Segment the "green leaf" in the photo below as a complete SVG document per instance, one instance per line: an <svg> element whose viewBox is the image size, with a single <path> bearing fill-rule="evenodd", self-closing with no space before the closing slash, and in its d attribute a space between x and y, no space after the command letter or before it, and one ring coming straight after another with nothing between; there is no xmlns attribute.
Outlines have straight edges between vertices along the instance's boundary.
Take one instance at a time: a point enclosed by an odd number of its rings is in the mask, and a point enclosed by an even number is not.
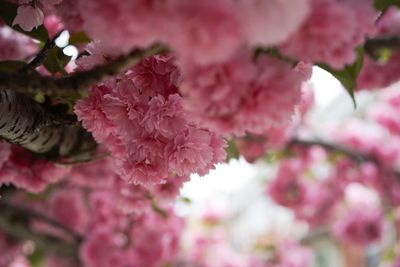
<svg viewBox="0 0 400 267"><path fill-rule="evenodd" d="M71 34L69 40L69 44L73 45L84 44L88 43L92 40L87 36L88 35L84 32L81 31L76 33Z"/></svg>
<svg viewBox="0 0 400 267"><path fill-rule="evenodd" d="M0 64L0 72L4 72L9 73L17 72L24 68L27 64L26 62L13 60L8 60L6 61L1 61Z"/></svg>
<svg viewBox="0 0 400 267"><path fill-rule="evenodd" d="M67 64L71 59L71 57L64 54L62 49L56 46L50 50L46 59L43 63L43 64L47 70L53 74L57 73L61 73L66 74L65 69L64 69Z"/></svg>
<svg viewBox="0 0 400 267"><path fill-rule="evenodd" d="M46 28L42 25L36 28L29 32L22 30L18 25L12 26L12 23L17 13L18 4L14 4L4 0L0 0L0 18L3 19L6 24L11 27L15 30L31 37L42 42L46 42L49 38L49 36Z"/></svg>
<svg viewBox="0 0 400 267"><path fill-rule="evenodd" d="M28 256L29 263L30 263L32 267L41 267L43 265L44 257L45 254L43 250L37 249L35 249L35 250L32 254Z"/></svg>
<svg viewBox="0 0 400 267"><path fill-rule="evenodd" d="M394 6L398 8L400 8L400 0L375 0L374 3L375 8L378 10L384 10L392 6Z"/></svg>
<svg viewBox="0 0 400 267"><path fill-rule="evenodd" d="M364 49L361 47L357 49L357 58L354 63L350 65L346 65L343 69L339 70L334 69L329 66L325 64L318 64L318 66L332 74L336 78L339 80L351 97L355 108L357 106L354 94L354 91L356 87L357 78L360 72L363 65L364 57Z"/></svg>
<svg viewBox="0 0 400 267"><path fill-rule="evenodd" d="M228 147L225 149L227 153L227 157L226 162L228 162L232 159L238 159L240 155L240 154L236 145L234 141L233 140L229 140L231 141L228 141Z"/></svg>

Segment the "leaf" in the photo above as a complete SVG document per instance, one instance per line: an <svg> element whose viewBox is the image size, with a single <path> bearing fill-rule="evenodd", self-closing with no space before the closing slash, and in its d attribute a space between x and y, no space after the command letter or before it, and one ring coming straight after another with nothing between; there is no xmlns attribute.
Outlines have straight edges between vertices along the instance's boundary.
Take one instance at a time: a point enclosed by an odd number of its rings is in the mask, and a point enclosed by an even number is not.
<svg viewBox="0 0 400 267"><path fill-rule="evenodd" d="M65 69L65 67L71 59L71 57L64 54L62 49L56 46L50 50L46 59L43 63L44 67L50 72L53 74L60 72L61 73L66 74L64 67Z"/></svg>
<svg viewBox="0 0 400 267"><path fill-rule="evenodd" d="M28 257L29 262L32 267L39 267L43 265L44 258L45 254L43 250L38 249L34 249L36 250L30 255Z"/></svg>
<svg viewBox="0 0 400 267"><path fill-rule="evenodd" d="M14 4L4 0L0 0L0 18L3 19L6 24L11 27L15 30L33 38L42 42L46 42L49 38L49 36L46 28L42 25L36 28L29 32L22 30L18 25L12 26L12 23L17 13L18 4Z"/></svg>
<svg viewBox="0 0 400 267"><path fill-rule="evenodd" d="M354 63L350 65L346 65L342 70L336 70L325 64L318 64L318 66L332 74L336 78L339 80L351 97L355 108L357 107L356 100L355 101L354 91L356 87L357 78L360 72L363 65L364 57L364 49L361 47L357 49L357 58Z"/></svg>
<svg viewBox="0 0 400 267"><path fill-rule="evenodd" d="M234 141L233 140L229 140L231 141L228 141L228 147L224 150L226 150L227 154L226 162L228 162L232 159L238 159L240 155L240 154L236 145Z"/></svg>
<svg viewBox="0 0 400 267"><path fill-rule="evenodd" d="M398 8L400 8L400 0L375 0L374 3L375 8L378 10L384 10L392 6L394 6Z"/></svg>
<svg viewBox="0 0 400 267"><path fill-rule="evenodd" d="M71 34L69 40L69 44L73 45L84 44L89 43L91 41L90 37L88 37L86 33L82 31L79 32Z"/></svg>
<svg viewBox="0 0 400 267"><path fill-rule="evenodd" d="M9 73L17 72L24 68L27 64L26 62L13 60L8 60L6 61L1 61L0 64L0 72L4 72Z"/></svg>

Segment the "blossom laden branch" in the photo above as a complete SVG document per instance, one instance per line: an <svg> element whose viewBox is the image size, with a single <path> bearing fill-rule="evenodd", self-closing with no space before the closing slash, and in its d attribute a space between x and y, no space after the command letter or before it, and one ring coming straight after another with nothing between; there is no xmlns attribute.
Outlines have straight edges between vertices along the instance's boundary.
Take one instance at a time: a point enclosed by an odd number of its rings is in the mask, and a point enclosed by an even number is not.
<svg viewBox="0 0 400 267"><path fill-rule="evenodd" d="M165 47L160 45L155 45L146 50L136 49L126 55L121 56L111 61L104 65L99 66L87 71L77 72L61 78L46 77L39 75L36 73L18 73L0 72L0 88L5 88L19 92L26 93L34 93L41 92L49 96L66 96L70 97L74 95L79 98L83 92L82 91L93 85L125 71L131 66L147 56L163 53L167 51Z"/></svg>

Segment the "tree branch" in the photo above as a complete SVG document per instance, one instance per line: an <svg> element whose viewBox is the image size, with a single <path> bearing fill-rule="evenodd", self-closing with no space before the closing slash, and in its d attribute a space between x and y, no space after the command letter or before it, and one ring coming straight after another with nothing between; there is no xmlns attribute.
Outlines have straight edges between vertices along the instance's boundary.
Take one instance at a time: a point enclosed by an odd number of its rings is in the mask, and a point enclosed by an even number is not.
<svg viewBox="0 0 400 267"><path fill-rule="evenodd" d="M46 77L33 73L12 73L0 72L0 88L5 88L19 92L26 93L33 93L42 92L49 96L73 96L80 97L83 89L86 89L91 86L123 72L127 70L128 68L142 59L149 56L162 53L167 51L166 48L160 45L155 45L146 50L136 49L130 53L119 57L105 65L99 66L87 71L77 72L65 77L60 78Z"/></svg>
<svg viewBox="0 0 400 267"><path fill-rule="evenodd" d="M372 58L377 59L379 58L379 55L382 49L399 50L400 48L400 36L383 36L385 37L381 37L370 39L369 39L365 42L364 46L366 53L370 55Z"/></svg>
<svg viewBox="0 0 400 267"><path fill-rule="evenodd" d="M51 49L55 47L55 42L56 40L64 30L63 30L59 32L51 39L48 39L45 44L44 46L38 53L31 61L31 62L21 69L21 72L27 72L34 69L43 64L43 63L47 57Z"/></svg>
<svg viewBox="0 0 400 267"><path fill-rule="evenodd" d="M288 146L289 148L295 145L304 146L302 147L319 146L324 148L327 150L337 152L346 156L358 163L361 163L367 161L371 161L376 163L376 159L369 155L363 154L355 150L336 144L331 143L321 140L303 140L295 138L293 138L293 139L289 141Z"/></svg>
<svg viewBox="0 0 400 267"><path fill-rule="evenodd" d="M80 126L76 122L75 116L53 111L38 103L23 94L8 90L0 90L0 136L10 142L21 146L36 153L46 153L50 152L59 156L68 156L77 155L84 150L91 148L93 153L96 144L93 138Z"/></svg>

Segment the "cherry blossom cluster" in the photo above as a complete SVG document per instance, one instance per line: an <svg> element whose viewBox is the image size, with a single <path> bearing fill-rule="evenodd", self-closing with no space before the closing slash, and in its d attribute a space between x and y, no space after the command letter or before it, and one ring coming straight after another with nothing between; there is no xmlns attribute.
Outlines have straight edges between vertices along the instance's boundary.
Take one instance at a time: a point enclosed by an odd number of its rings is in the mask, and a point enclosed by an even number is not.
<svg viewBox="0 0 400 267"><path fill-rule="evenodd" d="M173 63L173 58L166 56L156 56L145 59L131 69L124 75L94 87L90 91L89 98L79 101L75 107L75 111L85 128L91 132L98 142L103 143L105 147L111 151L117 167L118 174L124 179L134 183L148 186L163 183L170 179L186 179L192 173L203 175L213 168L215 163L221 162L225 157L225 141L210 131L199 127L192 121L183 107L183 101L178 91L180 81L179 71Z"/></svg>

